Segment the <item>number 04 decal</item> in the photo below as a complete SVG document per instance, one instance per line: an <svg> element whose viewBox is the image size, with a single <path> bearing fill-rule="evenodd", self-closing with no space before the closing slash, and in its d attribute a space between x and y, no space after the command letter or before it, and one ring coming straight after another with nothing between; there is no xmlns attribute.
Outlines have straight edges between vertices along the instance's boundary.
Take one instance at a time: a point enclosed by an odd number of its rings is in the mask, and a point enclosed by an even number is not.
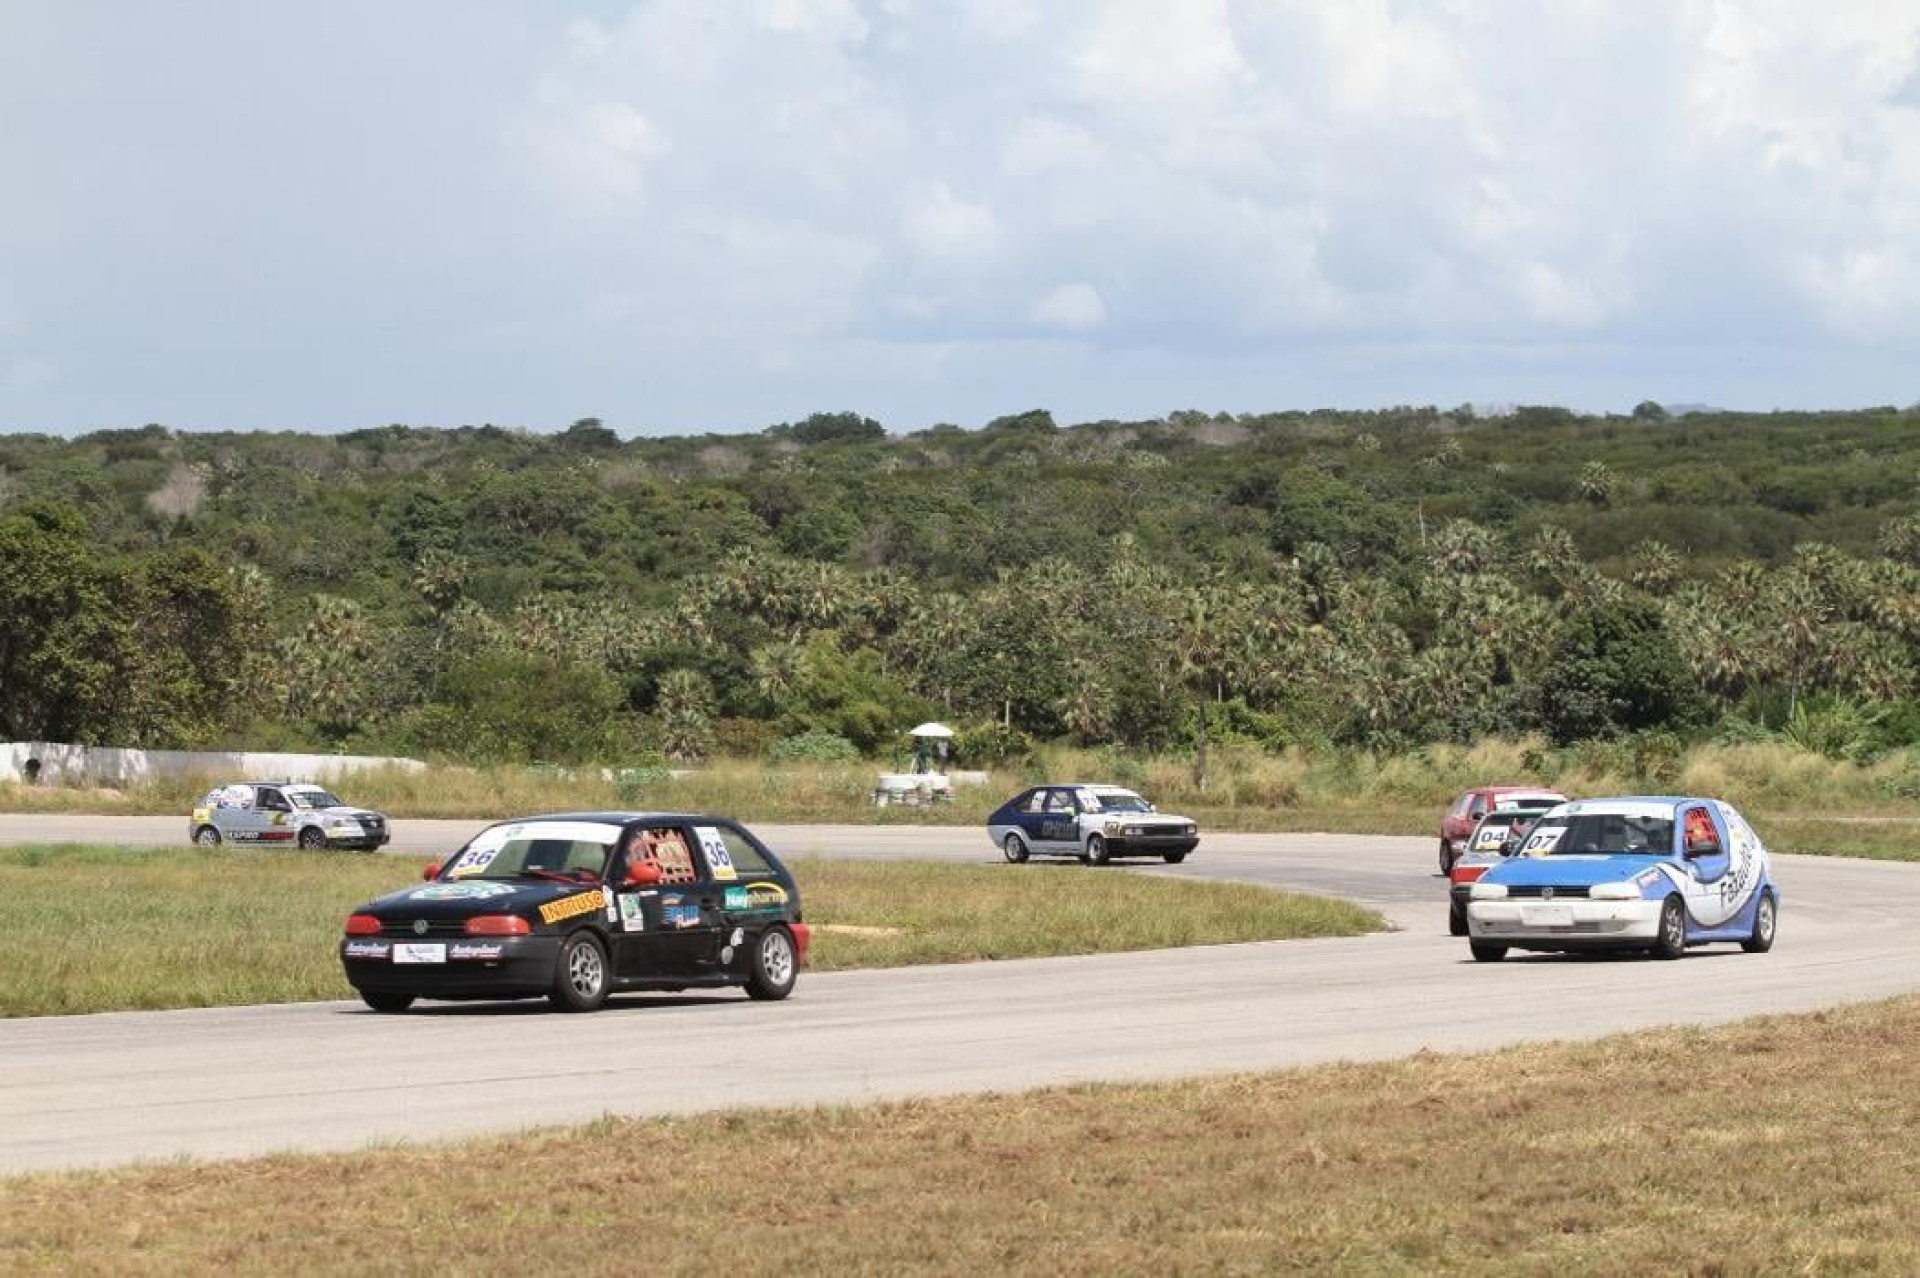
<svg viewBox="0 0 1920 1278"><path fill-rule="evenodd" d="M720 832L714 827L697 827L696 831L700 841L702 851L715 880L736 880L738 876Z"/></svg>

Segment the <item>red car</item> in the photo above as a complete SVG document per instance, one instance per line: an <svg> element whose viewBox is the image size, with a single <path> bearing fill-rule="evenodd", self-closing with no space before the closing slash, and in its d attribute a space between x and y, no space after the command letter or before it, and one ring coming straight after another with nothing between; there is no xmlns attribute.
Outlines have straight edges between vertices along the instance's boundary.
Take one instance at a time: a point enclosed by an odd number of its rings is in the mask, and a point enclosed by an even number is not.
<svg viewBox="0 0 1920 1278"><path fill-rule="evenodd" d="M1448 809L1441 822L1439 849L1440 874L1449 875L1458 856L1465 851L1468 838L1483 817L1496 808L1519 805L1522 801L1559 803L1567 801L1567 795L1537 786L1497 785L1474 788L1462 793Z"/></svg>

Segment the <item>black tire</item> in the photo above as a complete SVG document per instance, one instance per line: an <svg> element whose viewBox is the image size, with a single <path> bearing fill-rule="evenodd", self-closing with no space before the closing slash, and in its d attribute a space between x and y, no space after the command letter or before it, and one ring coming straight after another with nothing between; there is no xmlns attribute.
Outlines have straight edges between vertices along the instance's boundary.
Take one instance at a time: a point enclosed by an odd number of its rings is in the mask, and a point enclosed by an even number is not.
<svg viewBox="0 0 1920 1278"><path fill-rule="evenodd" d="M556 1009L569 1012L588 1012L596 1010L604 1004L609 992L610 980L606 950L594 933L584 930L573 933L562 945L556 963L553 987L548 998Z"/></svg>
<svg viewBox="0 0 1920 1278"><path fill-rule="evenodd" d="M1110 859L1103 836L1096 834L1088 837L1084 846L1082 862L1092 865L1106 865Z"/></svg>
<svg viewBox="0 0 1920 1278"><path fill-rule="evenodd" d="M1163 853L1163 860L1168 864L1181 864L1186 858L1189 852L1183 851L1170 851Z"/></svg>
<svg viewBox="0 0 1920 1278"><path fill-rule="evenodd" d="M327 839L323 830L314 826L306 826L301 829L297 838L298 846L304 850L318 850L327 846Z"/></svg>
<svg viewBox="0 0 1920 1278"><path fill-rule="evenodd" d="M1762 891L1756 911L1754 931L1749 938L1741 942L1742 949L1749 953L1766 953L1772 948L1777 930L1777 902L1770 888Z"/></svg>
<svg viewBox="0 0 1920 1278"><path fill-rule="evenodd" d="M1665 900L1661 913L1658 933L1652 952L1655 957L1664 960L1678 959L1684 955L1686 947L1685 936L1685 908L1679 896L1670 894Z"/></svg>
<svg viewBox="0 0 1920 1278"><path fill-rule="evenodd" d="M1452 901L1449 907L1449 934L1453 937L1465 937L1469 934L1468 921L1464 904L1458 901Z"/></svg>
<svg viewBox="0 0 1920 1278"><path fill-rule="evenodd" d="M210 825L202 825L194 831L193 841L196 845L205 846L217 846L223 841L217 829Z"/></svg>
<svg viewBox="0 0 1920 1278"><path fill-rule="evenodd" d="M784 999L790 994L797 979L798 962L791 935L784 926L770 926L753 945L750 961L750 972L745 988L750 998L763 1001L776 1001Z"/></svg>
<svg viewBox="0 0 1920 1278"><path fill-rule="evenodd" d="M1472 956L1476 962L1499 962L1505 958L1509 947L1504 944L1474 940L1469 941Z"/></svg>
<svg viewBox="0 0 1920 1278"><path fill-rule="evenodd" d="M1442 838L1439 844L1439 863L1441 876L1449 876L1456 859L1449 840Z"/></svg>
<svg viewBox="0 0 1920 1278"><path fill-rule="evenodd" d="M1024 863L1029 859L1030 851L1019 833L1009 833L1003 844L1003 853L1006 860L1011 863Z"/></svg>
<svg viewBox="0 0 1920 1278"><path fill-rule="evenodd" d="M362 991L361 996L366 1005L374 1011L381 1013L398 1013L406 1011L416 999L413 995L400 993L367 991Z"/></svg>

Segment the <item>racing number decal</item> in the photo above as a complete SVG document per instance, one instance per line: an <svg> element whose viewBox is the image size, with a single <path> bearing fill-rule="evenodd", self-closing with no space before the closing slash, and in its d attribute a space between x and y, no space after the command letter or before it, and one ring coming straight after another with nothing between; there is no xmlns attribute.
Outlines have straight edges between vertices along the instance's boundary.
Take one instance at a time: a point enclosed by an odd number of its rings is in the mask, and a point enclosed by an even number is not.
<svg viewBox="0 0 1920 1278"><path fill-rule="evenodd" d="M714 827L697 827L696 831L699 837L702 851L714 880L736 880L738 876L720 832Z"/></svg>
<svg viewBox="0 0 1920 1278"><path fill-rule="evenodd" d="M1534 856L1546 854L1556 846L1565 831L1564 825L1538 830L1529 837L1522 849L1522 855Z"/></svg>

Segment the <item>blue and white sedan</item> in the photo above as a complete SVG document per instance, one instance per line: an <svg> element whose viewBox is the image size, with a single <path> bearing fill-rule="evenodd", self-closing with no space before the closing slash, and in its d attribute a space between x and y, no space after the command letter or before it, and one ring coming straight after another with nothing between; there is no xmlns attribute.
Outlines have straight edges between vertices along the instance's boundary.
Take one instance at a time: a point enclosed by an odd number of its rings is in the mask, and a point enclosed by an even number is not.
<svg viewBox="0 0 1920 1278"><path fill-rule="evenodd" d="M1641 949L1661 958L1679 958L1688 947L1731 941L1756 954L1771 949L1777 927L1779 891L1771 877L1768 850L1733 806L1715 799L1680 797L1613 797L1569 802L1542 814L1517 855L1492 867L1472 885L1467 906L1468 937L1473 958L1485 962L1502 960L1510 949L1557 952Z"/></svg>

